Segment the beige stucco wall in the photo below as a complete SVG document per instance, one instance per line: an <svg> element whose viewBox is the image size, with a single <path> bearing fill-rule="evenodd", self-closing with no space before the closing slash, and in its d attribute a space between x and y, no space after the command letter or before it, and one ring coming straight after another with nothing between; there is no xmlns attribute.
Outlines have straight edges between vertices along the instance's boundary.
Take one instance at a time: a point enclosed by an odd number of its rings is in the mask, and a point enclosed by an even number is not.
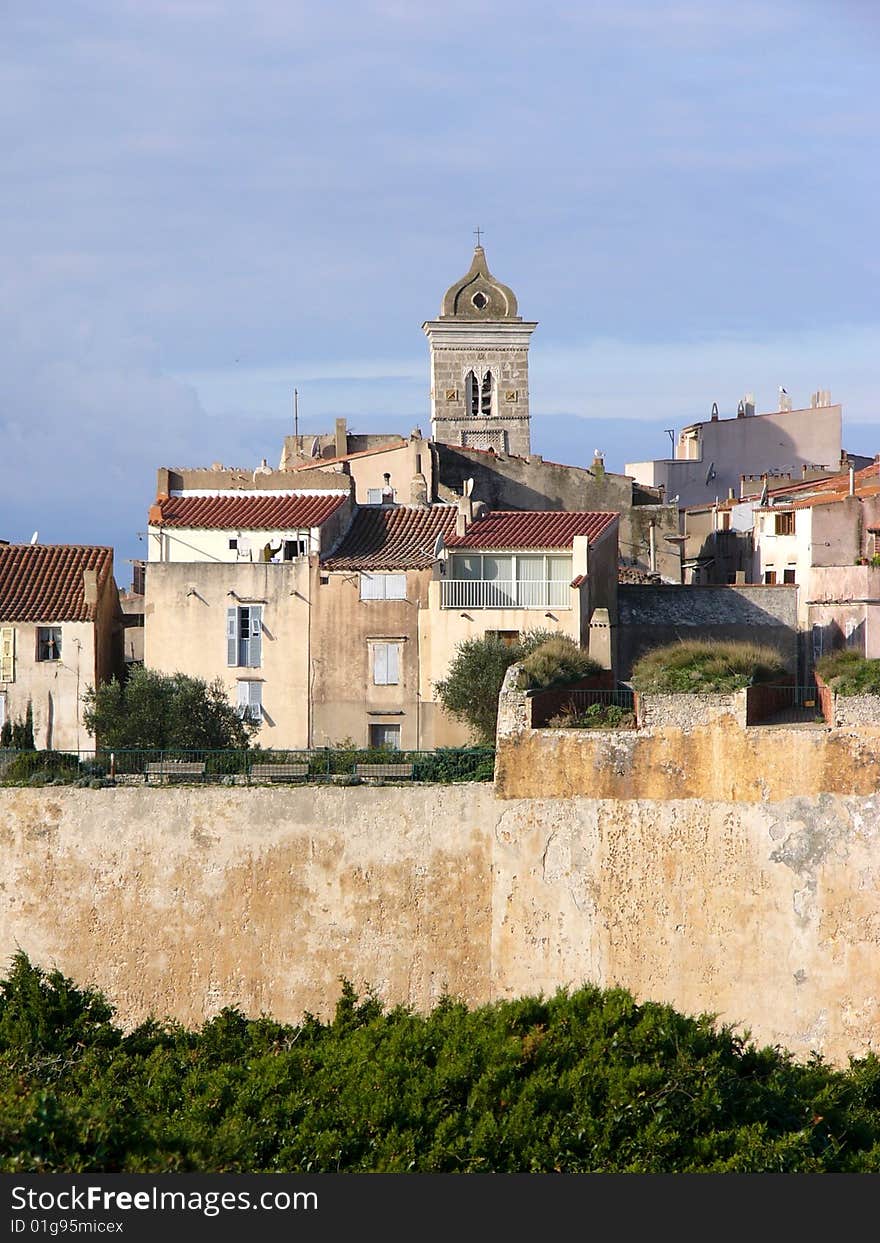
<svg viewBox="0 0 880 1243"><path fill-rule="evenodd" d="M803 1056L814 1048L836 1062L880 1046L880 802L877 795L828 795L755 802L573 798L497 799L490 785L385 788L238 788L0 789L0 839L5 882L0 892L0 959L5 965L17 949L109 994L127 1025L154 1013L194 1025L228 1004L294 1022L307 1010L327 1017L339 994L339 976L376 989L383 1001L429 1009L446 990L472 1004L588 982L629 987L640 1000L656 999L751 1030L756 1041L785 1045Z"/></svg>
<svg viewBox="0 0 880 1243"><path fill-rule="evenodd" d="M309 667L309 560L302 558L282 564L258 563L222 564L206 562L150 564L145 581L145 666L167 673L181 672L210 681L220 676L232 702L236 703L238 679L256 678L262 682L263 724L256 739L263 747L304 748L309 745L308 671ZM258 669L227 665L226 619L229 606L262 604L262 663Z"/></svg>
<svg viewBox="0 0 880 1243"><path fill-rule="evenodd" d="M8 683L0 683L0 690L6 695L6 714L11 721L25 717L28 701L32 703L36 747L60 750L82 750L94 746L94 741L83 725L81 697L87 687L96 683L95 625L89 621L56 623L61 628L61 660L40 662L36 661L36 624L15 622L15 680Z"/></svg>

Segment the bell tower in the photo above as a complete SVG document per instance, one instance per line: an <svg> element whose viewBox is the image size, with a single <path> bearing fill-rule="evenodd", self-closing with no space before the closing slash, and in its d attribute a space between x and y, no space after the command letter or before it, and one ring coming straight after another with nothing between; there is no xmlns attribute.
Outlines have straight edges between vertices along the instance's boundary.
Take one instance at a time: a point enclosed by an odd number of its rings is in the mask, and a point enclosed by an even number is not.
<svg viewBox="0 0 880 1243"><path fill-rule="evenodd" d="M524 456L530 454L530 426L528 376L528 354L530 337L538 323L521 320L514 291L491 276L478 232L472 263L467 273L447 290L443 298L439 317L422 325L429 342L431 365L431 438L450 445L483 448Z"/></svg>

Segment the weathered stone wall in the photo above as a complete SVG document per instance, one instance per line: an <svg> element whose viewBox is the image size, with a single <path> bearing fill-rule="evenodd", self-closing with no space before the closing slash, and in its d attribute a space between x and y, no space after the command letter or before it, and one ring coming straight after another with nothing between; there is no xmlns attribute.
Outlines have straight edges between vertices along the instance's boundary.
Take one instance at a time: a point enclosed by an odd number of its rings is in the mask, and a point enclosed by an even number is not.
<svg viewBox="0 0 880 1243"><path fill-rule="evenodd" d="M861 726L877 726L880 721L880 697L874 695L848 696L832 693L833 722L835 726L843 728L855 728Z"/></svg>
<svg viewBox="0 0 880 1243"><path fill-rule="evenodd" d="M768 645L776 649L788 669L793 673L797 670L798 647L797 628L797 586L621 585L618 592L618 642L619 676L628 679L639 656L652 648L679 640L702 639L748 641Z"/></svg>
<svg viewBox="0 0 880 1243"><path fill-rule="evenodd" d="M729 717L743 727L746 723L747 701L745 691L728 694L705 693L701 694L672 694L640 693L637 697L637 718L640 728L667 726L689 731Z"/></svg>
<svg viewBox="0 0 880 1243"><path fill-rule="evenodd" d="M584 797L497 799L490 785L386 788L273 788L0 789L0 837L5 865L0 898L0 959L5 964L17 949L109 994L126 1025L153 1013L193 1025L228 1004L295 1022L307 1010L327 1016L339 995L339 977L375 987L382 1000L428 1010L446 990L472 1004L588 982L630 988L638 998L666 1001L689 1013L715 1012L723 1022L749 1027L758 1042L779 1043L804 1056L814 1048L839 1064L880 1044L880 796L827 795L749 802ZM533 790L543 785L543 773L522 750ZM606 735L602 743L611 758L619 743ZM544 743L551 770L559 757Z"/></svg>

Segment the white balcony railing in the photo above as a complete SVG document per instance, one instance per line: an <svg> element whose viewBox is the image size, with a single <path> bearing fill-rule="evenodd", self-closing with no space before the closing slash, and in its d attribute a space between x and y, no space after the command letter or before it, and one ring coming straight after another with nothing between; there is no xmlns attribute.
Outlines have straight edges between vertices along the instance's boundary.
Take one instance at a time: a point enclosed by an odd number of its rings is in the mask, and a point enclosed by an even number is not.
<svg viewBox="0 0 880 1243"><path fill-rule="evenodd" d="M562 608L570 607L570 583L566 581L461 580L444 578L441 582L441 607L448 608L493 609L524 609L553 607Z"/></svg>

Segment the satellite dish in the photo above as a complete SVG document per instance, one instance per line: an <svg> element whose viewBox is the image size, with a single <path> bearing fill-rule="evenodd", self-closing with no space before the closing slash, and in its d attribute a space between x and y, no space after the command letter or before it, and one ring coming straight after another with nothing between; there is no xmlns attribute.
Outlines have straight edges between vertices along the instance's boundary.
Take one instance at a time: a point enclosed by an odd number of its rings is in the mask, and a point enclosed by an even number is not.
<svg viewBox="0 0 880 1243"><path fill-rule="evenodd" d="M465 482L463 492L463 496L470 497L473 491L474 483L473 477L469 477Z"/></svg>
<svg viewBox="0 0 880 1243"><path fill-rule="evenodd" d="M38 531L34 531L30 540L30 545L36 545L38 538Z"/></svg>
<svg viewBox="0 0 880 1243"><path fill-rule="evenodd" d="M437 534L434 546L433 553L434 559L438 559L445 548L445 544L442 531Z"/></svg>
<svg viewBox="0 0 880 1243"><path fill-rule="evenodd" d="M320 448L318 437L317 436L313 439L310 451L310 456L314 458L319 456Z"/></svg>

